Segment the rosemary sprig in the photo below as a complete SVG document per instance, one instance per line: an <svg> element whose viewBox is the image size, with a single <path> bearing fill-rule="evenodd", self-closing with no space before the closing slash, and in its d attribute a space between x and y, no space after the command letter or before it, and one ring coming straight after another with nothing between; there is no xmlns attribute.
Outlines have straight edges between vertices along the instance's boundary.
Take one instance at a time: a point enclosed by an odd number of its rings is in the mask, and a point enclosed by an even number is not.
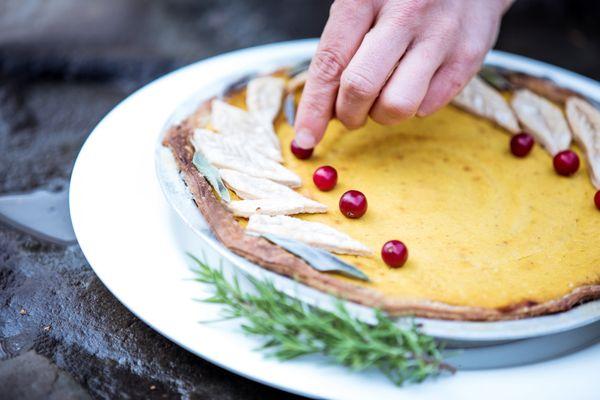
<svg viewBox="0 0 600 400"><path fill-rule="evenodd" d="M202 301L223 305L222 317L226 319L243 318L242 329L248 334L264 338L264 342L260 349L280 360L288 360L311 354L324 354L337 363L358 371L374 367L379 369L397 385L412 382L419 382L438 375L444 371L452 372L453 368L442 362L441 347L433 338L422 333L417 325L412 322L405 327L399 327L380 311L376 311L376 323L371 325L352 317L341 300L337 301L334 312L313 307L290 297L275 288L272 282L259 280L249 276L250 290L242 290L236 276L229 282L221 269L211 269L207 264L192 256L197 265L195 271L197 281L212 286L215 294Z"/></svg>

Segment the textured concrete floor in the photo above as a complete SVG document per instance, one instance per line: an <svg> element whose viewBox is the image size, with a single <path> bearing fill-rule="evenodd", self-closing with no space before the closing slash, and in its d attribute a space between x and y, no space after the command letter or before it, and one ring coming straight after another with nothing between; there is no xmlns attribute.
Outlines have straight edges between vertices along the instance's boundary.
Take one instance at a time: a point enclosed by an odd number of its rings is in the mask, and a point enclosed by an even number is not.
<svg viewBox="0 0 600 400"><path fill-rule="evenodd" d="M41 188L57 189L66 185L80 145L100 118L127 94L157 76L189 62L232 49L264 43L318 35L326 17L328 2L300 0L277 1L255 0L237 1L165 0L157 3L139 0L0 0L0 194ZM235 376L192 355L162 338L132 315L100 283L77 246L63 247L44 244L12 229L0 225L0 399L91 398L276 399L291 396ZM600 7L598 2L578 1L521 0L506 19L498 48L543 59L600 80Z"/></svg>

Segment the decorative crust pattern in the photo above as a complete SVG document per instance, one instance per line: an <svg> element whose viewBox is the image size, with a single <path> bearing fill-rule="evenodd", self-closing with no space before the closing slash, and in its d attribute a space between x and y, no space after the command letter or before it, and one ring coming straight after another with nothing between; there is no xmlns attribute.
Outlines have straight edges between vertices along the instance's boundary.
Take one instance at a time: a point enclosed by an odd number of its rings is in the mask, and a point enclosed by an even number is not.
<svg viewBox="0 0 600 400"><path fill-rule="evenodd" d="M577 97L572 97L566 100L566 111L568 120L572 128L575 139L585 152L589 168L589 172L592 182L596 189L600 190L600 111L585 101Z"/></svg>
<svg viewBox="0 0 600 400"><path fill-rule="evenodd" d="M328 274L316 271L301 259L281 248L262 238L244 234L244 230L237 222L231 212L222 205L203 176L196 170L192 163L194 147L191 143L194 130L189 120L170 128L162 143L171 149L182 177L193 195L197 206L211 228L217 239L233 252L271 271L294 279L304 284L347 300L367 306L381 309L393 316L405 315L450 320L491 321L525 318L565 311L583 302L600 298L600 285L588 285L577 288L563 297L539 304L531 301L526 301L496 309L450 305L444 303L422 300L412 300L390 297L370 288L359 286ZM198 118L197 114L189 118Z"/></svg>
<svg viewBox="0 0 600 400"><path fill-rule="evenodd" d="M513 111L507 101L502 97L501 93L497 91L482 79L476 75L452 101L453 104L474 114L490 120L505 128L505 129L514 134L519 133L520 130L518 121Z"/></svg>

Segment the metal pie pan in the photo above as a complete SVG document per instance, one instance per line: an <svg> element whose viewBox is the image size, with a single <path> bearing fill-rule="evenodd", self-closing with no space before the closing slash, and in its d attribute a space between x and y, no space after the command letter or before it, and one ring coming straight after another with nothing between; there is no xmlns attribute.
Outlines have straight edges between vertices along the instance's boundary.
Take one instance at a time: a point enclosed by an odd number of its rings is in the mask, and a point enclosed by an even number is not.
<svg viewBox="0 0 600 400"><path fill-rule="evenodd" d="M276 287L291 296L313 305L324 308L330 308L332 303L331 296L288 278L269 271L231 252L213 236L207 224L193 202L191 195L179 175L173 158L169 150L162 146L162 137L169 127L191 114L202 101L219 94L230 84L249 74L260 72L268 72L280 67L289 66L306 59L312 55L317 41L298 41L296 51L284 54L276 54L266 53L264 57L257 58L256 64L249 66L240 66L239 73L234 76L218 77L210 84L198 88L198 94L190 99L182 99L182 105L175 110L165 125L156 146L156 166L157 176L164 195L177 214L210 249L217 252L225 262L250 275L271 279ZM421 318L415 319L421 324L424 332L437 338L445 340L456 346L470 346L486 345L561 333L588 325L600 320L600 299L580 305L562 313L516 320L492 322L453 321ZM592 99L600 101L600 84L594 81L566 70L523 57L501 52L492 51L486 59L486 63L537 76L549 77L560 85L570 88ZM373 319L373 309L353 303L348 303L349 310L358 317L367 321ZM398 324L405 322L405 318L398 318Z"/></svg>

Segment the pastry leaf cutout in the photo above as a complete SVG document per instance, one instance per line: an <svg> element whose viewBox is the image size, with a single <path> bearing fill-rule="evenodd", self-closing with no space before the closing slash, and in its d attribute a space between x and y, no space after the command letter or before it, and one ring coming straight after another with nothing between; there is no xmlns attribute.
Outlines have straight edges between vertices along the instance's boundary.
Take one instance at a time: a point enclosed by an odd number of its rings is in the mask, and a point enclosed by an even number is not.
<svg viewBox="0 0 600 400"><path fill-rule="evenodd" d="M590 104L580 98L572 97L566 100L566 114L576 140L585 152L588 163L588 167L592 182L596 189L600 190L600 111Z"/></svg>

